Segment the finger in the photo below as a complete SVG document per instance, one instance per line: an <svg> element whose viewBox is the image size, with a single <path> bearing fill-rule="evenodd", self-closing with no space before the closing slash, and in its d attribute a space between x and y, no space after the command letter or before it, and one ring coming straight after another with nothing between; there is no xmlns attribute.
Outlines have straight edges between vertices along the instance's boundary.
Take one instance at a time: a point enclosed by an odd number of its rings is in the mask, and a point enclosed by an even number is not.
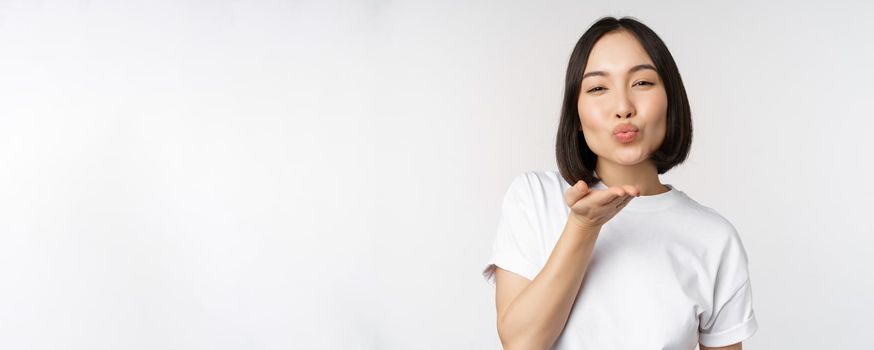
<svg viewBox="0 0 874 350"><path fill-rule="evenodd" d="M625 191L620 187L612 187L605 190L600 191L599 196L596 200L596 204L601 206L605 206L615 202L618 199L626 195Z"/></svg>
<svg viewBox="0 0 874 350"><path fill-rule="evenodd" d="M622 186L626 193L630 195L635 197L639 197L640 195L640 190L634 186L632 185L624 185Z"/></svg>
<svg viewBox="0 0 874 350"><path fill-rule="evenodd" d="M571 206L575 203L580 199L586 196L590 191L590 189L587 185L585 181L579 180L576 184L568 189L565 193L565 199L568 206Z"/></svg>
<svg viewBox="0 0 874 350"><path fill-rule="evenodd" d="M627 200L627 199L632 197L631 195L627 194L622 194L624 195L616 196L615 198L605 205L618 205Z"/></svg>
<svg viewBox="0 0 874 350"><path fill-rule="evenodd" d="M618 209L623 207L629 203L635 197L631 195L627 195L627 196L622 197L622 199L618 201L618 202L615 207Z"/></svg>

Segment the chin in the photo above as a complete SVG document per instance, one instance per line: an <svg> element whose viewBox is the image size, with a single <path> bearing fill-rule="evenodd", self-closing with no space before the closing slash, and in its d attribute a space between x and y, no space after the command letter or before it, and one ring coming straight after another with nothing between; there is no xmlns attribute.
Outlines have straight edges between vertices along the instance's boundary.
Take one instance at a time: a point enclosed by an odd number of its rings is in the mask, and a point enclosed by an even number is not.
<svg viewBox="0 0 874 350"><path fill-rule="evenodd" d="M639 150L622 150L615 153L614 162L623 165L635 165L645 161L649 158L649 155Z"/></svg>
<svg viewBox="0 0 874 350"><path fill-rule="evenodd" d="M641 163L646 159L636 159L638 160L629 161L621 160L616 162L617 164L622 165L631 166L636 165Z"/></svg>

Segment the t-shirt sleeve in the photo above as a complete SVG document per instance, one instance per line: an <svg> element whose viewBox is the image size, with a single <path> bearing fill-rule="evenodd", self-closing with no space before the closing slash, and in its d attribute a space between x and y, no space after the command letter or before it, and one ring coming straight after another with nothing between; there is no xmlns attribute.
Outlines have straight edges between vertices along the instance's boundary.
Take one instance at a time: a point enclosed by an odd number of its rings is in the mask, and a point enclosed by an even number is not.
<svg viewBox="0 0 874 350"><path fill-rule="evenodd" d="M497 230L490 257L481 273L486 281L492 285L496 286L495 275L496 267L515 273L533 281L540 269L540 261L542 257L539 227L527 173L523 173L514 178L504 195Z"/></svg>
<svg viewBox="0 0 874 350"><path fill-rule="evenodd" d="M750 337L756 332L758 327L753 308L751 282L748 270L748 257L735 227L731 226L731 234L727 244L721 255L716 277L711 308L701 314L699 320L699 343L708 347L721 347L744 341Z"/></svg>

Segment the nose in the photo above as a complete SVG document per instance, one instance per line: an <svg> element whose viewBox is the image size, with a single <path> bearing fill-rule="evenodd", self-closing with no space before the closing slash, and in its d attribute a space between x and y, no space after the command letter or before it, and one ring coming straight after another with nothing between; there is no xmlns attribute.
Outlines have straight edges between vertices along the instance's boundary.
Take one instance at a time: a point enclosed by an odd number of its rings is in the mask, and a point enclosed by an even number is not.
<svg viewBox="0 0 874 350"><path fill-rule="evenodd" d="M625 118L629 118L634 114L635 110L632 102L629 98L628 94L624 92L618 92L619 98L617 105L616 117L620 119Z"/></svg>

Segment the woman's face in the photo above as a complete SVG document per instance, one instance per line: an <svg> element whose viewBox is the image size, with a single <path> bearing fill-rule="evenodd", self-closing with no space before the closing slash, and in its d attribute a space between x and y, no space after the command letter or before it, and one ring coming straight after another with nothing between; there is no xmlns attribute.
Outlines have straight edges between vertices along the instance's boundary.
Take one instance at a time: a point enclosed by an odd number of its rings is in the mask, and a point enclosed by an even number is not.
<svg viewBox="0 0 874 350"><path fill-rule="evenodd" d="M599 162L606 160L623 165L632 165L648 160L649 156L660 147L665 135L666 128L667 96L661 79L647 53L632 34L624 31L607 33L598 40L590 53L584 72L578 103L578 111L585 140L589 147L599 158ZM636 133L614 135L614 127L630 124L640 130Z"/></svg>

